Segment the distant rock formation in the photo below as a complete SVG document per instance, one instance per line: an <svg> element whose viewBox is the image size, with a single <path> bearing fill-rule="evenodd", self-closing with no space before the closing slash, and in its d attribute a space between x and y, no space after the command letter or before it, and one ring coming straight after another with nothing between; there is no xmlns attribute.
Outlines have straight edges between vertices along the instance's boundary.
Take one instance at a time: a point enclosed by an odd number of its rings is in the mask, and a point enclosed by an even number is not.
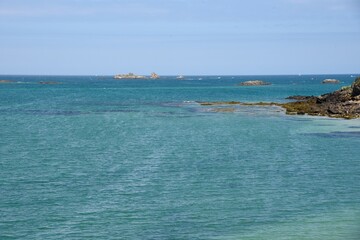
<svg viewBox="0 0 360 240"><path fill-rule="evenodd" d="M158 79L161 77L159 75L154 72L152 72L150 78L153 79Z"/></svg>
<svg viewBox="0 0 360 240"><path fill-rule="evenodd" d="M0 83L12 83L16 81L10 80L0 80Z"/></svg>
<svg viewBox="0 0 360 240"><path fill-rule="evenodd" d="M129 73L127 74L118 74L114 76L114 79L144 79L147 77L139 75L135 75L134 73Z"/></svg>
<svg viewBox="0 0 360 240"><path fill-rule="evenodd" d="M238 85L241 86L258 86L267 85L271 85L271 83L260 80L251 80L249 81L242 82Z"/></svg>
<svg viewBox="0 0 360 240"><path fill-rule="evenodd" d="M339 80L335 79L326 79L321 82L324 84L338 84L341 82Z"/></svg>

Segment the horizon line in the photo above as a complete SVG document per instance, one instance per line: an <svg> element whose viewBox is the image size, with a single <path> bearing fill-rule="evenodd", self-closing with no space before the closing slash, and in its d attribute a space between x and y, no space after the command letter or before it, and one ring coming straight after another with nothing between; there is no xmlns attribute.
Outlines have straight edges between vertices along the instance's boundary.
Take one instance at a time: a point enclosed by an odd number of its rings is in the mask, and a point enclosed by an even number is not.
<svg viewBox="0 0 360 240"><path fill-rule="evenodd" d="M319 75L360 75L360 71L359 73L303 73L281 74L167 74L161 75L159 74L160 78L162 76L168 77L177 76L181 75L182 76L298 76ZM67 77L78 76L89 76L104 77L108 77L118 75L116 74L5 74L1 73L0 76L63 76ZM145 76L149 76L152 74L137 74L140 75Z"/></svg>

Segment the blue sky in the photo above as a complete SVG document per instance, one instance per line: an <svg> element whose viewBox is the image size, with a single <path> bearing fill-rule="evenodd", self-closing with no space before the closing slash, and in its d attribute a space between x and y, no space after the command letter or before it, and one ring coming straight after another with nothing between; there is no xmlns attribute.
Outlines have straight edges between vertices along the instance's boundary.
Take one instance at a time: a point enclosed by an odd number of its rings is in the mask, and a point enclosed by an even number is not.
<svg viewBox="0 0 360 240"><path fill-rule="evenodd" d="M192 74L227 75L258 74L360 73L360 0L168 0L0 0L0 74L61 74L70 75L111 74L130 72L141 74L148 74L153 71L161 75Z"/></svg>

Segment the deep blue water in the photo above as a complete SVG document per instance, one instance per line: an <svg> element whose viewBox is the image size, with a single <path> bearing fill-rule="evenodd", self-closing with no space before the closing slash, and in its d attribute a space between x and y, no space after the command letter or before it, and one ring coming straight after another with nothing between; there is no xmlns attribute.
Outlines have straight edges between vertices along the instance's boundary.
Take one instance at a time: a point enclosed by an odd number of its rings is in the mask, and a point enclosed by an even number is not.
<svg viewBox="0 0 360 240"><path fill-rule="evenodd" d="M182 81L169 76L158 80L114 80L109 76L0 76L0 80L5 79L17 81L0 85L0 239L358 239L360 232L360 160L359 155L360 133L360 120L347 120L318 117L284 115L283 109L272 107L237 106L234 112L216 112L217 106L201 106L195 101L240 101L251 102L268 101L283 102L288 95L320 95L350 84L355 79L349 75L304 75L300 76L188 76ZM240 81L259 79L272 82L271 86L247 87L236 86ZM336 78L342 81L340 85L325 85L320 82L326 78ZM55 81L63 83L56 85L41 85L39 81Z"/></svg>

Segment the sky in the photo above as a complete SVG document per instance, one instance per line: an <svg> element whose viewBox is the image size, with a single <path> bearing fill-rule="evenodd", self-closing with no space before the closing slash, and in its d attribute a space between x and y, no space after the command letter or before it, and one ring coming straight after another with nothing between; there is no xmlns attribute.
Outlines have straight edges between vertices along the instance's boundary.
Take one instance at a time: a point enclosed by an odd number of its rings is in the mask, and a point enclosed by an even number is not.
<svg viewBox="0 0 360 240"><path fill-rule="evenodd" d="M149 74L154 71L160 75L252 75L275 74L315 74L360 73L360 0L125 0L0 0L0 74L71 75L109 75L131 72L138 74Z"/></svg>

